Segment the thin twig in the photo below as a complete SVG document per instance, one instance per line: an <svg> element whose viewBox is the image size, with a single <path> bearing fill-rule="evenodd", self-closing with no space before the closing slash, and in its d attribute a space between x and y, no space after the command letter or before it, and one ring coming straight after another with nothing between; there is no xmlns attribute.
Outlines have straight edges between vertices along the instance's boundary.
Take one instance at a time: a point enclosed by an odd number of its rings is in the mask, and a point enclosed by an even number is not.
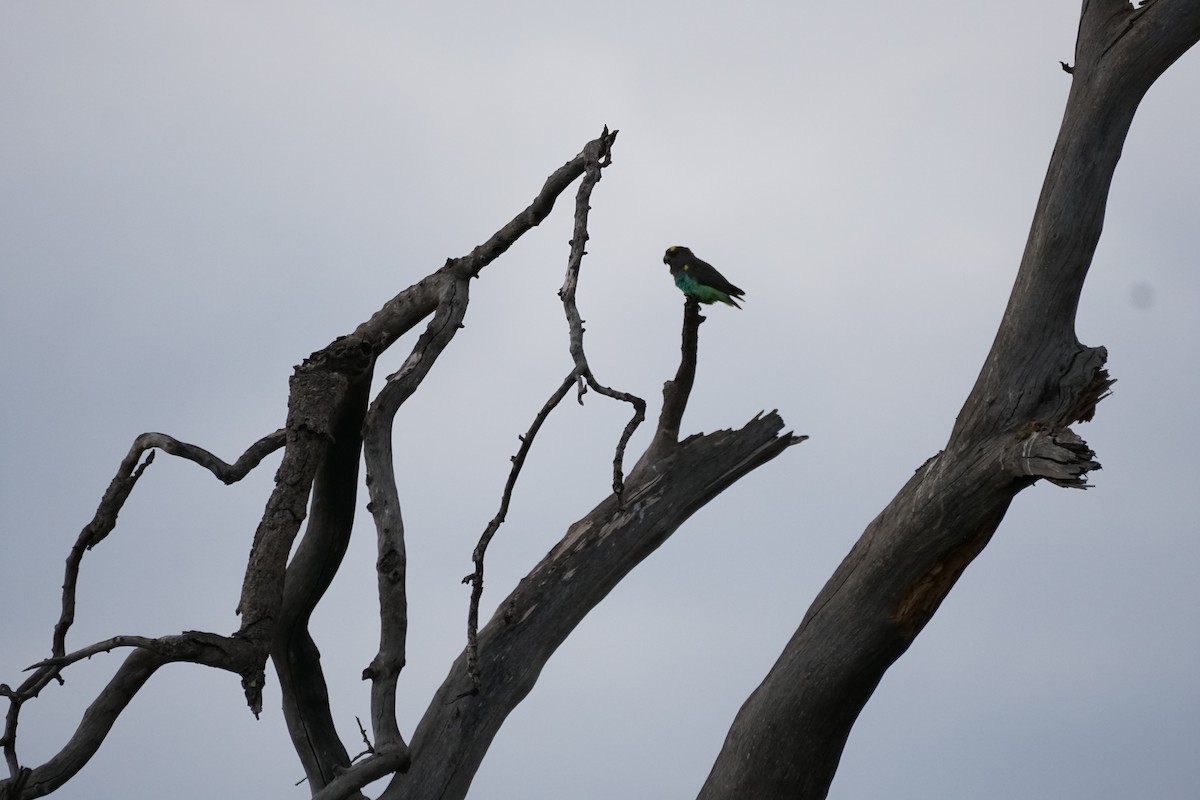
<svg viewBox="0 0 1200 800"><path fill-rule="evenodd" d="M619 503L624 486L623 461L627 443L636 429L645 418L646 402L635 395L610 388L600 383L595 377L587 360L583 344L584 327L576 301L576 290L586 244L589 238L587 227L592 190L602 177L602 169L611 163L611 139L606 146L602 146L595 159L589 162L577 193L573 233L566 277L559 294L562 301L569 328L570 351L576 368L574 373L580 378L579 401L581 405L585 386L589 386L600 394L633 405L634 413L618 441L613 462L613 491Z"/></svg>
<svg viewBox="0 0 1200 800"><path fill-rule="evenodd" d="M367 732L360 718L356 715L355 719L360 731L361 736L366 748L360 753L352 758L351 764L366 756L376 754L376 749L370 740Z"/></svg>
<svg viewBox="0 0 1200 800"><path fill-rule="evenodd" d="M133 647L152 648L156 640L150 637L119 635L77 650L69 654L45 659L26 668L27 671L49 667L62 668L97 654L110 652L119 647Z"/></svg>
<svg viewBox="0 0 1200 800"><path fill-rule="evenodd" d="M550 175L531 204L466 256L448 259L445 266L390 302L357 331L384 348L406 329L397 322L404 319L408 327L417 313L437 310L439 317L432 322L418 346L372 404L364 428L364 453L371 510L377 531L377 577L380 601L381 631L379 651L362 676L372 681L372 724L378 749L382 754L394 745L403 746L395 717L396 680L405 662L407 607L405 581L406 561L403 524L392 462L391 432L393 417L404 400L414 392L438 354L461 325L468 300L469 279L477 276L524 234L547 217L559 195L596 162L607 163L616 133L605 128L600 137L588 143L577 156ZM481 561L476 589L473 585L471 632L477 629L478 595L482 586ZM511 489L503 502L502 518Z"/></svg>
<svg viewBox="0 0 1200 800"><path fill-rule="evenodd" d="M499 510L487 526L480 538L473 553L474 571L463 578L462 583L471 585L471 596L468 615L468 632L467 636L468 672L472 679L474 691L478 691L480 687L479 675L476 669L478 653L477 641L479 604L482 595L484 576L484 560L487 549L493 537L505 520L514 487L538 432L545 421L576 382L577 374L573 369L539 411L528 431L520 437L521 444L516 455L511 458L512 466L503 492Z"/></svg>
<svg viewBox="0 0 1200 800"><path fill-rule="evenodd" d="M142 451L138 450L132 461L128 455L102 498L93 519L81 531L66 560L62 597L62 607L60 617L53 629L52 642L52 656L59 657L65 653L65 637L75 618L76 592L80 566L84 553L108 535L115 527L118 514L139 478L153 461L154 453L150 453L141 465L133 468Z"/></svg>
<svg viewBox="0 0 1200 800"><path fill-rule="evenodd" d="M636 411L619 439L614 460L613 489L619 500L624 485L622 463L627 442L645 416L645 401L631 394L614 390L599 383L592 374L583 346L583 322L575 300L580 270L588 238L587 225L591 193L601 177L601 170L611 163L611 148L618 131L609 132L606 125L601 136L585 148L584 176L576 195L574 225L565 280L559 291L569 329L569 350L575 365L536 416L529 430L521 438L521 446L512 458L512 465L502 496L499 510L484 530L472 554L474 570L461 581L472 586L468 614L467 648L468 670L472 683L471 693L478 693L481 683L478 667L478 619L484 579L484 560L489 544L505 519L514 487L536 436L544 422L573 386L577 386L577 399L580 404L589 385L600 394L632 404Z"/></svg>
<svg viewBox="0 0 1200 800"><path fill-rule="evenodd" d="M610 388L599 383L589 369L585 376L589 386L602 395L631 404L634 408L634 412L619 438L615 451L613 462L613 480L612 487L619 504L623 501L624 481L623 463L627 445L634 432L645 419L646 401L632 394Z"/></svg>
<svg viewBox="0 0 1200 800"><path fill-rule="evenodd" d="M406 746L401 745L393 749L378 751L341 772L322 789L314 794L311 800L343 800L354 795L360 788L387 775L406 771L411 761L409 751Z"/></svg>

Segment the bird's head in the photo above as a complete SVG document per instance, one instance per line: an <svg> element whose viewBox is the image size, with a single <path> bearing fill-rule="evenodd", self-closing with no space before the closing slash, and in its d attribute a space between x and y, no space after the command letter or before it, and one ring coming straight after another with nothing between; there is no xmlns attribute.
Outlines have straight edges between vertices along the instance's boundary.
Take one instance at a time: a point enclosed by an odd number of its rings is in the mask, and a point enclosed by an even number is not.
<svg viewBox="0 0 1200 800"><path fill-rule="evenodd" d="M670 246L666 251L664 255L663 262L668 265L673 267L694 258L693 254L689 248L681 246Z"/></svg>

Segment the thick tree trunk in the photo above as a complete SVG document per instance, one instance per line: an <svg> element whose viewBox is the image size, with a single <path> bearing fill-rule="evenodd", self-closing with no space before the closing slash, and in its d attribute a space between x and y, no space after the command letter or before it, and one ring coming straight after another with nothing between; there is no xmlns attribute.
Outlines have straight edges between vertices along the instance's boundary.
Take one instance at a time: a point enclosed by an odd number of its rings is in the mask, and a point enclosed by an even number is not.
<svg viewBox="0 0 1200 800"><path fill-rule="evenodd" d="M1135 11L1127 2L1084 0L1070 95L1012 295L991 351L944 450L921 466L882 513L872 522L817 597L772 670L741 708L699 797L705 800L757 798L825 798L851 727L888 667L907 649L964 570L987 544L1016 494L1042 477L1064 486L1084 486L1086 471L1098 468L1084 442L1066 426L1089 418L1111 382L1104 369L1105 350L1081 346L1074 335L1074 317L1079 295L1101 231L1107 192L1136 108L1153 81L1200 37L1200 3L1160 0Z"/></svg>

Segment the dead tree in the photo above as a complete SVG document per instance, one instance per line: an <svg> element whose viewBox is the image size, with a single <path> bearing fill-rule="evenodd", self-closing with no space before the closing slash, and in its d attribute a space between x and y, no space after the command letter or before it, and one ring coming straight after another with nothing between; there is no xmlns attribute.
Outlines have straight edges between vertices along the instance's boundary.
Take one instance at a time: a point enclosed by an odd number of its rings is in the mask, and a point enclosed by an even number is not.
<svg viewBox="0 0 1200 800"><path fill-rule="evenodd" d="M581 620L628 572L725 487L804 438L787 433L775 412L757 416L739 429L680 438L681 422L696 370L699 306L685 303L680 367L666 386L653 440L626 475L625 446L646 411L643 400L599 383L587 361L574 291L585 249L590 195L610 159L616 134L607 130L550 177L531 205L481 245L402 291L359 327L304 360L291 377L286 425L256 442L233 464L161 433L138 436L67 559L60 618L52 633L51 652L19 686L0 685L9 705L0 742L9 771L0 799L46 796L72 778L97 751L118 715L161 665L184 661L238 673L251 711L261 712L268 658L274 666L289 732L315 798L359 797L362 785L392 774L383 798L463 798L490 743L510 712L528 694L547 660ZM984 549L1015 495L1041 478L1066 487L1084 487L1095 456L1070 425L1089 419L1110 385L1103 348L1084 347L1074 336L1074 313L1101 229L1108 188L1137 105L1156 78L1200 37L1200 6L1180 0L1156 0L1136 9L1119 0L1084 0L1068 104L1013 292L991 352L944 448L922 466L869 527L821 591L771 672L738 713L700 797L825 797L850 729L884 673L928 622L965 567ZM575 226L561 298L569 325L572 366L523 436L496 515L474 551L466 645L407 742L395 715L397 677L404 666L407 623L405 536L392 462L391 427L397 410L415 392L463 323L472 279L549 214L557 197L578 179ZM81 559L115 529L118 514L157 451L194 461L225 483L234 483L282 447L275 485L253 539L239 602L240 628L231 635L194 631L156 638L126 634L68 651ZM481 627L477 621L487 547L502 523L524 459L546 417L572 391L590 391L630 404L634 413L615 445L612 494L577 521ZM326 683L308 621L341 564L351 531L361 458L377 535L381 647L362 675L371 682L368 754L352 760L332 723ZM20 763L17 723L24 708L80 659L119 648L132 649L59 752L38 766ZM406 360L371 398L375 365L392 344L424 321L426 326Z"/></svg>
<svg viewBox="0 0 1200 800"><path fill-rule="evenodd" d="M888 667L905 652L968 565L988 543L1017 493L1043 478L1059 486L1085 488L1087 471L1100 468L1090 448L1069 426L1090 419L1112 382L1105 370L1106 350L1079 344L1074 329L1077 302L1101 232L1107 196L1121 150L1138 105L1154 81L1200 37L1200 4L1171 0L1155 0L1136 9L1123 0L1084 0L1066 109L1012 293L992 348L943 449L924 463L869 526L817 596L771 671L740 709L700 796L704 798L825 798L851 727Z"/></svg>
<svg viewBox="0 0 1200 800"><path fill-rule="evenodd" d="M50 657L38 662L21 685L0 687L10 704L1 740L10 776L0 783L0 799L34 798L51 793L78 772L98 749L120 713L160 666L180 660L238 673L253 714L261 713L268 658L276 671L286 724L315 798L361 797L358 788L394 772L392 796L464 796L477 767L508 713L527 695L549 657L586 615L628 572L666 540L686 519L736 480L805 438L786 433L778 413L760 414L738 429L679 438L681 422L694 381L701 315L695 301L685 301L681 360L677 375L665 384L662 410L650 445L625 475L626 443L645 416L644 400L600 383L587 360L575 294L583 257L592 192L610 161L617 132L606 130L551 176L530 205L484 243L401 292L355 330L305 359L291 377L286 424L255 443L233 464L162 433L139 435L67 559L61 616L53 631ZM405 538L391 452L393 419L464 324L472 280L550 213L557 197L578 180L573 230L561 298L568 324L572 365L522 437L496 516L483 532L474 553L465 647L408 744L396 723L396 684L404 664L407 623ZM252 542L237 610L242 624L232 635L195 631L157 638L124 634L71 651L65 644L73 619L82 557L115 529L118 514L157 451L194 461L226 484L238 481L280 447L283 451L274 486ZM614 447L612 494L580 519L507 598L489 623L478 626L486 548L502 523L523 463L544 420L572 390L581 402L588 391L630 404L633 414ZM361 676L371 683L367 757L353 760L336 732L318 652L308 622L341 565L353 525L360 458L365 463L369 502L377 533L381 647ZM37 767L20 763L17 725L23 709L76 661L119 648L133 648L58 753ZM428 321L403 365L370 397L376 361L405 333Z"/></svg>

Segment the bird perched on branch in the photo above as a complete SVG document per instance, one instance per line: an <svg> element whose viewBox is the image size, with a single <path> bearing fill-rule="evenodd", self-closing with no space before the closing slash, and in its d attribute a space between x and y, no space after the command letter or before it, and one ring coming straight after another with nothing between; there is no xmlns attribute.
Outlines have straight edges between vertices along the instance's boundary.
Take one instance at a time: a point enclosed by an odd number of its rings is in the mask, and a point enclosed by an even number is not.
<svg viewBox="0 0 1200 800"><path fill-rule="evenodd" d="M680 246L672 246L666 250L663 261L668 265L676 286L687 296L697 299L701 303L709 304L719 301L740 309L737 300L746 293L728 281L711 265L695 256L689 248Z"/></svg>

